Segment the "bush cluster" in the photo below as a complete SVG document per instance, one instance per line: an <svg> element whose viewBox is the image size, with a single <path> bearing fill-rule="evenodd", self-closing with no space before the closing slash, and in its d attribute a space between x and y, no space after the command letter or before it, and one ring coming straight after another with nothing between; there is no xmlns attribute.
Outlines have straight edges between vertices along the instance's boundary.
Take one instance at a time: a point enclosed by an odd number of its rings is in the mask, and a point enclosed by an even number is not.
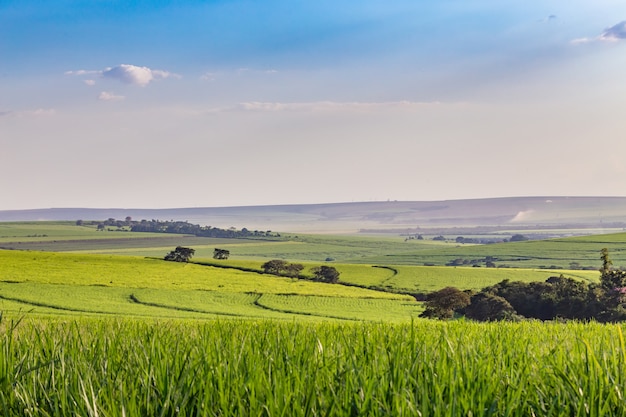
<svg viewBox="0 0 626 417"><path fill-rule="evenodd" d="M568 320L594 320L602 322L613 322L626 320L626 272L613 268L607 249L603 249L601 257L603 265L600 271L601 275L599 284L581 281L561 276L548 278L545 282L524 282L504 280L495 285L487 287L476 293L469 291L462 291L451 286L427 295L425 310L421 317L447 319L460 315L479 321L514 320L529 318L543 320L563 319Z"/></svg>

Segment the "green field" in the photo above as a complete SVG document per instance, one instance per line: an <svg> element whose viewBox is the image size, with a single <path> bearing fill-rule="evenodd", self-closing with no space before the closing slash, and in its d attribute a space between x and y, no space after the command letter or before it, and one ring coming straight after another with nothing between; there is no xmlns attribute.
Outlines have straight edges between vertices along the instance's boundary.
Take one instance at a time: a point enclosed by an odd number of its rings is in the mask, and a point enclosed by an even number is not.
<svg viewBox="0 0 626 417"><path fill-rule="evenodd" d="M608 248L616 266L626 266L626 233L617 233L612 234L553 239L537 241L512 242L499 244L481 245L458 245L420 250L411 253L389 254L368 259L370 263L383 262L391 264L412 265L430 263L437 265L443 265L455 259L480 259L490 256L496 258L496 266L506 266L518 268L543 268L568 269L573 261L581 266L596 270L599 266L600 252L602 248Z"/></svg>
<svg viewBox="0 0 626 417"><path fill-rule="evenodd" d="M114 315L147 317L211 319L217 317L354 320L375 320L408 321L420 314L422 307L410 297L396 293L424 294L448 286L477 290L504 280L532 282L559 275L593 282L599 279L598 270L570 270L567 260L574 259L592 264L599 255L599 247L609 247L613 258L619 262L625 253L626 234L603 235L564 239L487 245L460 246L439 242L353 236L291 236L281 241L199 238L193 236L113 231L97 232L94 226L78 226L68 222L0 223L0 246L28 248L26 251L0 251L0 308L9 311L31 311L48 314ZM261 263L276 258L302 263L308 276L311 268L326 263L327 258L338 259L330 263L341 272L339 286L261 274ZM424 261L440 264L461 256L468 257L494 256L498 263L513 261L529 264L524 268L492 268L423 266ZM167 263L162 260L163 255L178 245L189 245L197 250L192 264ZM211 258L214 247L229 249L232 255L228 260L216 261ZM547 265L542 268L531 266L541 258ZM396 299L381 304L371 300Z"/></svg>
<svg viewBox="0 0 626 417"><path fill-rule="evenodd" d="M199 238L192 236L121 231L110 231L98 232L94 226L78 226L69 222L35 222L31 223L0 223L0 248L7 248L29 250L162 257L175 246L194 247L197 258L211 258L215 246L231 251L231 260L251 260L283 259L301 262L323 262L329 259L346 264L393 265L422 265L429 264L441 266L455 260L477 261L478 266L485 266L484 258L492 256L497 267L541 269L558 269L585 268L596 271L600 265L599 256L601 248L608 247L616 266L626 266L626 233L617 233L578 237L484 245L468 245L428 240L406 240L402 236L392 237L313 235L295 235L285 236L280 240Z"/></svg>
<svg viewBox="0 0 626 417"><path fill-rule="evenodd" d="M625 234L479 246L460 246L438 242L405 242L399 238L324 236L299 236L280 241L205 239L189 236L97 231L67 223L0 224L0 246L29 250L0 250L0 414L8 416L340 416L351 415L386 416L626 416L626 346L621 325L528 322L512 323L437 322L418 318L424 306L406 293L421 294L449 286L477 290L502 280L539 281L558 275L594 282L600 272L564 269L573 261L599 265L599 247L608 247L617 264L624 259ZM311 276L310 268L328 263L340 271L340 285L262 274L261 264L275 257L304 264L304 275ZM527 268L441 267L452 258L495 256L499 262L525 264ZM179 244L197 249L191 263L165 262L162 257ZM214 247L231 250L230 260L211 259Z"/></svg>
<svg viewBox="0 0 626 417"><path fill-rule="evenodd" d="M349 415L394 416L626 416L626 374L626 349L621 325L573 324L440 322L423 320L402 324L366 323L314 323L242 320L195 321L94 319L66 320L27 319L17 322L4 319L0 326L0 411L4 416L344 416Z"/></svg>
<svg viewBox="0 0 626 417"><path fill-rule="evenodd" d="M265 318L293 319L299 317L347 320L359 319L358 311L363 313L362 320L410 320L421 312L421 305L408 296L341 285L332 285L238 270L136 257L17 251L0 251L0 307L6 311L32 311L40 313L79 314L114 316L126 316L211 319L216 317ZM371 301L381 300L382 304Z"/></svg>

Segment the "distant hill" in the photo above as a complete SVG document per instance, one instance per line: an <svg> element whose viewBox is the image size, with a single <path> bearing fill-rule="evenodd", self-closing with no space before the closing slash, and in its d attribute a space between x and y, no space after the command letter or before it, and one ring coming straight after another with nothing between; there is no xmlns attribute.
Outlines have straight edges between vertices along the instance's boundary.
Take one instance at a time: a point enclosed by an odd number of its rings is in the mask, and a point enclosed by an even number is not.
<svg viewBox="0 0 626 417"><path fill-rule="evenodd" d="M180 220L198 224L224 228L232 227L289 232L326 232L330 233L366 231L389 232L449 228L498 228L520 229L533 227L588 228L626 228L626 197L516 197L505 198L433 201L401 201L255 206L157 209L56 208L28 210L0 210L0 221L75 220L86 220L123 219L128 216L134 219Z"/></svg>

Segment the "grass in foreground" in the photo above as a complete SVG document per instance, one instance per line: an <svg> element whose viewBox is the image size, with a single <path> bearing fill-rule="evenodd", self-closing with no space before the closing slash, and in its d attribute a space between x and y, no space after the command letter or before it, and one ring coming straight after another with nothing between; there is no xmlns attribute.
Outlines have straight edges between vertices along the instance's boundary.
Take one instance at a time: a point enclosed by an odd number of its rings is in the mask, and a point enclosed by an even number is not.
<svg viewBox="0 0 626 417"><path fill-rule="evenodd" d="M488 416L626 416L625 381L626 350L620 325L577 324L505 323L489 324L420 321L402 325L376 324L311 324L239 321L221 321L202 323L171 321L150 322L109 320L51 321L25 321L17 325L5 319L0 330L0 414L10 416L99 416L269 416L280 415L457 416L461 415Z"/></svg>

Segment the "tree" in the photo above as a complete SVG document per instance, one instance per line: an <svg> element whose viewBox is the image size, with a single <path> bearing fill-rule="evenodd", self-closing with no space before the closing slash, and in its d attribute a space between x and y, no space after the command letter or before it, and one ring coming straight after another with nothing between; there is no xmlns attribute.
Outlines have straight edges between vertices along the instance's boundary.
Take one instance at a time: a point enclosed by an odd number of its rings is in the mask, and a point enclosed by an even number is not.
<svg viewBox="0 0 626 417"><path fill-rule="evenodd" d="M464 310L466 317L479 321L496 321L503 320L515 317L515 311L509 302L505 299L499 296L489 293L483 293L481 292L471 297L471 302Z"/></svg>
<svg viewBox="0 0 626 417"><path fill-rule="evenodd" d="M340 272L334 267L330 266L324 266L326 265L318 267L312 268L311 271L313 273L316 280L328 283L337 283L339 279Z"/></svg>
<svg viewBox="0 0 626 417"><path fill-rule="evenodd" d="M167 261L184 262L188 262L195 253L195 249L183 247L178 245L175 250L168 253L163 259Z"/></svg>
<svg viewBox="0 0 626 417"><path fill-rule="evenodd" d="M614 269L612 260L610 259L608 249L604 247L601 251L601 259L603 264L600 270L601 274L600 282L602 287L607 291L612 291L626 287L626 272Z"/></svg>
<svg viewBox="0 0 626 417"><path fill-rule="evenodd" d="M215 248L214 250L213 257L215 259L228 259L230 255L230 252L227 250Z"/></svg>
<svg viewBox="0 0 626 417"><path fill-rule="evenodd" d="M271 260L264 263L261 267L265 273L270 274L276 275L280 275L286 270L288 263L283 260L274 259L276 260Z"/></svg>
<svg viewBox="0 0 626 417"><path fill-rule="evenodd" d="M470 295L454 287L446 287L428 295L425 303L426 307L425 311L419 317L445 319L449 319L453 317L455 310L462 309L470 304Z"/></svg>
<svg viewBox="0 0 626 417"><path fill-rule="evenodd" d="M303 269L305 267L301 264L292 263L287 265L283 274L289 277L298 277Z"/></svg>
<svg viewBox="0 0 626 417"><path fill-rule="evenodd" d="M613 321L618 316L622 316L623 313L616 314L619 307L626 302L626 272L614 269L612 259L611 261L607 247L601 250L601 259L603 264L600 270L601 274L600 281L600 285L603 291L603 300L607 313L607 317L612 317L608 320Z"/></svg>

